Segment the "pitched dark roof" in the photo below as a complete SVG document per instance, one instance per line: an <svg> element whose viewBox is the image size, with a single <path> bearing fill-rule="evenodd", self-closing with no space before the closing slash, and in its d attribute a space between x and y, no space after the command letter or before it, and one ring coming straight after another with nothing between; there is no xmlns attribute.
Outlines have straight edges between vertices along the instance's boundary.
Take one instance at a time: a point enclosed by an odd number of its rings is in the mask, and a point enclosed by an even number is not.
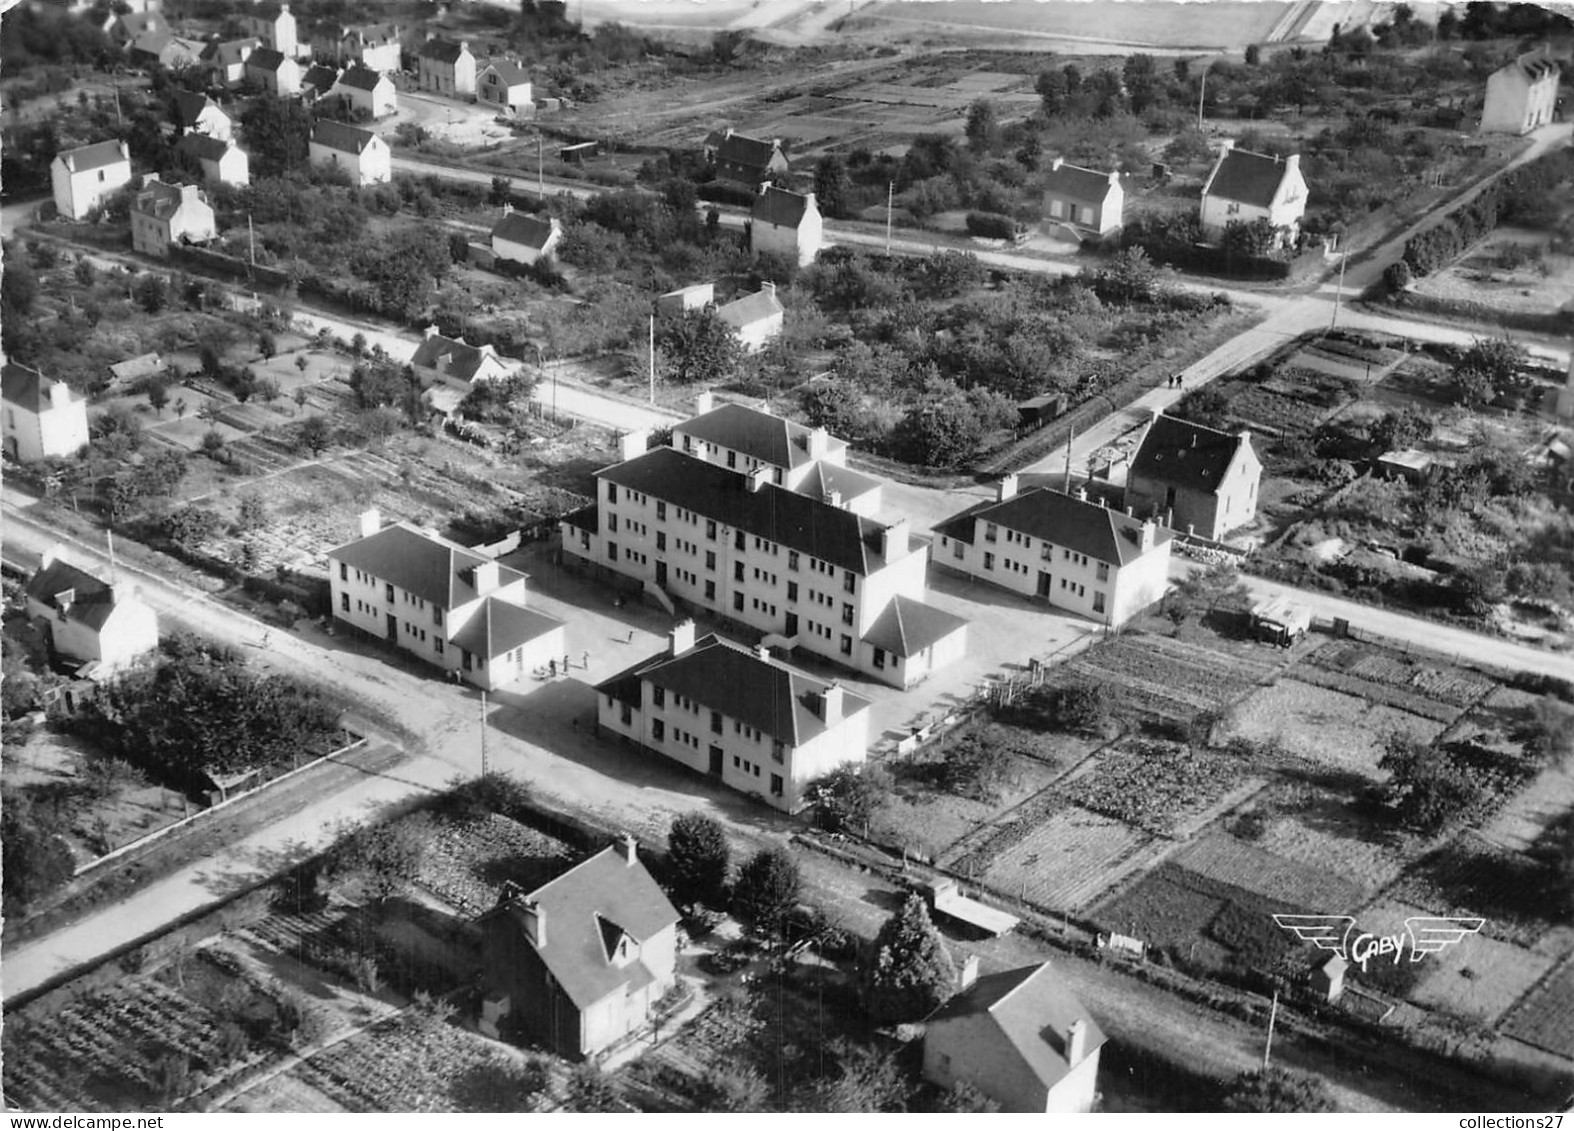
<svg viewBox="0 0 1574 1131"><path fill-rule="evenodd" d="M302 86L304 90L308 88L321 92L331 88L338 80L340 73L339 68L323 64L312 64L302 76Z"/></svg>
<svg viewBox="0 0 1574 1131"><path fill-rule="evenodd" d="M371 132L342 123L326 120L318 120L313 123L310 137L311 141L339 151L358 155L364 151L376 137Z"/></svg>
<svg viewBox="0 0 1574 1131"><path fill-rule="evenodd" d="M128 381L165 372L167 365L158 352L149 352L112 364L108 368L116 381Z"/></svg>
<svg viewBox="0 0 1574 1131"><path fill-rule="evenodd" d="M735 300L717 309L717 316L730 327L737 330L774 316L782 315L785 309L772 290L762 290Z"/></svg>
<svg viewBox="0 0 1574 1131"><path fill-rule="evenodd" d="M354 62L338 78L337 85L373 92L379 84L386 80L386 76L381 72L369 68L358 62Z"/></svg>
<svg viewBox="0 0 1574 1131"><path fill-rule="evenodd" d="M222 141L201 133L193 132L183 135L176 143L177 151L190 154L199 160L217 161L225 155L232 146L232 142Z"/></svg>
<svg viewBox="0 0 1574 1131"><path fill-rule="evenodd" d="M129 39L134 39L144 34L169 32L170 28L162 13L156 12L130 13L120 16L118 21L124 35Z"/></svg>
<svg viewBox="0 0 1574 1131"><path fill-rule="evenodd" d="M772 465L791 469L809 462L808 441L812 430L792 421L736 403L726 403L676 426L678 432L725 449L730 449ZM845 447L845 442L831 438L831 447Z"/></svg>
<svg viewBox="0 0 1574 1131"><path fill-rule="evenodd" d="M255 37L247 37L241 39L226 41L213 40L209 42L202 52L200 58L202 62L226 67L244 63L249 54L261 47L261 40Z"/></svg>
<svg viewBox="0 0 1574 1131"><path fill-rule="evenodd" d="M105 580L58 559L34 574L25 587L27 597L45 604L52 609L57 609L56 596L69 590L74 592L66 615L67 619L94 631L100 630L116 607L111 586Z"/></svg>
<svg viewBox="0 0 1574 1131"><path fill-rule="evenodd" d="M446 373L459 380L471 381L486 357L498 358L494 352L434 333L423 339L411 359L411 364L419 368L436 368L447 358Z"/></svg>
<svg viewBox="0 0 1574 1131"><path fill-rule="evenodd" d="M674 694L683 695L709 709L718 711L788 745L797 746L825 732L827 725L817 710L819 697L830 684L775 659L762 659L751 650L710 633L678 656L662 653L637 664L597 687L597 691L639 706L641 682L648 680ZM847 718L872 706L870 700L844 690L842 717Z"/></svg>
<svg viewBox="0 0 1574 1131"><path fill-rule="evenodd" d="M801 194L770 186L753 201L752 220L773 225L797 228L813 202L813 194Z"/></svg>
<svg viewBox="0 0 1574 1131"><path fill-rule="evenodd" d="M787 547L860 575L873 573L885 566L881 545L882 523L765 482L751 491L748 476L665 448L659 448L598 473L601 478Z"/></svg>
<svg viewBox="0 0 1574 1131"><path fill-rule="evenodd" d="M62 160L70 171L79 173L111 165L128 159L123 151L123 142L112 139L73 149L61 151L56 158Z"/></svg>
<svg viewBox="0 0 1574 1131"><path fill-rule="evenodd" d="M1205 187L1205 195L1264 208L1269 207L1288 170L1288 165L1283 159L1232 148L1222 155L1222 159Z"/></svg>
<svg viewBox="0 0 1574 1131"><path fill-rule="evenodd" d="M1168 484L1200 490L1211 493L1217 490L1242 444L1250 444L1245 437L1161 414L1152 422L1133 458L1128 475L1156 479Z"/></svg>
<svg viewBox="0 0 1574 1131"><path fill-rule="evenodd" d="M604 925L609 923L641 944L675 925L681 918L640 861L627 862L620 847L610 847L526 896L508 892L486 918L517 917L521 902L534 901L545 915L546 945L536 949L540 959L575 1006L582 1010L615 993L624 993L656 980L643 958L620 968L609 959Z"/></svg>
<svg viewBox="0 0 1574 1131"><path fill-rule="evenodd" d="M1500 69L1498 73L1517 70L1529 81L1534 83L1551 77L1555 83L1561 74L1561 67L1556 61L1539 52L1531 52L1520 56Z"/></svg>
<svg viewBox="0 0 1574 1131"><path fill-rule="evenodd" d="M481 73L487 70L494 70L508 87L529 83L530 79L528 74L521 64L515 61L506 59L493 59Z"/></svg>
<svg viewBox="0 0 1574 1131"><path fill-rule="evenodd" d="M541 219L526 213L515 211L504 215L493 228L490 233L492 237L520 244L538 250L544 249L554 230L554 224L548 219Z"/></svg>
<svg viewBox="0 0 1574 1131"><path fill-rule="evenodd" d="M172 111L172 120L177 126L188 127L197 125L200 116L209 106L223 113L221 107L205 94L183 90L175 94Z"/></svg>
<svg viewBox="0 0 1574 1131"><path fill-rule="evenodd" d="M52 386L63 383L43 377L38 371L19 364L5 363L0 383L3 388L3 400L34 414L49 410L52 406L50 391ZM72 392L72 400L84 399Z"/></svg>
<svg viewBox="0 0 1574 1131"><path fill-rule="evenodd" d="M592 503L562 516L562 521L593 534L599 531L599 509L596 503Z"/></svg>
<svg viewBox="0 0 1574 1131"><path fill-rule="evenodd" d="M154 217L160 220L166 220L175 215L181 208L186 198L180 186L152 180L135 194L131 206L131 212Z"/></svg>
<svg viewBox="0 0 1574 1131"><path fill-rule="evenodd" d="M1092 204L1101 204L1112 187L1108 174L1063 162L1057 170L1053 168L1046 174L1044 183L1046 192Z"/></svg>
<svg viewBox="0 0 1574 1131"><path fill-rule="evenodd" d="M897 596L885 608L864 636L865 642L904 658L917 654L967 625L967 621L923 602L904 596Z"/></svg>
<svg viewBox="0 0 1574 1131"><path fill-rule="evenodd" d="M717 160L735 163L740 165L764 167L779 150L779 146L771 140L758 138L734 132L729 135L723 132L717 143Z"/></svg>
<svg viewBox="0 0 1574 1131"><path fill-rule="evenodd" d="M489 597L480 608L451 639L454 645L479 656L490 658L524 645L564 625L563 621L511 602Z"/></svg>
<svg viewBox="0 0 1574 1131"><path fill-rule="evenodd" d="M1143 522L1092 501L1083 501L1052 488L1042 487L1017 494L1007 500L982 502L935 526L936 533L972 544L978 522L995 523L1008 529L1047 541L1102 562L1123 566L1141 557L1140 541ZM1170 539L1173 533L1161 527L1154 530L1154 547Z"/></svg>
<svg viewBox="0 0 1574 1131"><path fill-rule="evenodd" d="M826 498L833 491L839 493L844 502L858 497L884 486L879 480L842 466L821 461L806 476L798 489L800 493ZM845 442L832 438L832 446L845 446Z"/></svg>
<svg viewBox="0 0 1574 1131"><path fill-rule="evenodd" d="M1084 1058L1102 1046L1107 1038L1095 1020L1065 986L1048 961L1038 966L1029 966L981 977L968 990L952 999L928 1021L932 1032L948 1020L965 1017L988 1017L1046 1089L1056 1086L1073 1068L1066 1058L1065 1035L1073 1022L1081 1021L1085 1030Z"/></svg>
<svg viewBox="0 0 1574 1131"><path fill-rule="evenodd" d="M397 523L329 551L332 560L363 571L384 582L388 582L446 610L469 603L477 598L471 571L490 560L439 537ZM508 585L525 577L517 571L499 565L499 585Z"/></svg>
<svg viewBox="0 0 1574 1131"><path fill-rule="evenodd" d="M446 64L454 64L468 49L467 44L441 38L435 38L426 42L419 51L418 57Z"/></svg>
<svg viewBox="0 0 1574 1131"><path fill-rule="evenodd" d="M247 68L269 72L278 71L288 59L281 51L267 47L260 47L251 53L245 64Z"/></svg>

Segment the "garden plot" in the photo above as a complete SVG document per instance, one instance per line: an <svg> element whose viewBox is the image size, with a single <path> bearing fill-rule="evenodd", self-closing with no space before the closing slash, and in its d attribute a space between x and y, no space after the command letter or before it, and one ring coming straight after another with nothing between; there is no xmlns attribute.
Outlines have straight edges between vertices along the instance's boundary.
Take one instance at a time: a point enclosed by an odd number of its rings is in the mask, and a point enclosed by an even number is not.
<svg viewBox="0 0 1574 1131"><path fill-rule="evenodd" d="M1132 635L1095 647L1056 669L1056 682L1071 682L1069 677L1082 676L1114 687L1123 704L1164 718L1184 720L1231 702L1272 677L1276 665L1258 659L1161 636Z"/></svg>
<svg viewBox="0 0 1574 1131"><path fill-rule="evenodd" d="M1168 846L1162 839L1109 817L1074 806L1063 806L1042 821L1026 837L1000 851L981 876L982 882L995 891L1015 896L1035 906L1065 913L1075 913L1095 902L1124 879L1155 864Z"/></svg>
<svg viewBox="0 0 1574 1131"><path fill-rule="evenodd" d="M1095 768L1070 783L1064 791L1065 798L1089 809L1163 836L1174 835L1181 825L1248 781L1249 764L1235 757L1156 740L1139 738L1127 740L1097 755Z"/></svg>
<svg viewBox="0 0 1574 1131"><path fill-rule="evenodd" d="M1529 994L1507 1019L1502 1031L1507 1035L1566 1058L1574 1058L1574 960L1569 960L1539 987Z"/></svg>
<svg viewBox="0 0 1574 1131"><path fill-rule="evenodd" d="M1424 697L1457 707L1464 708L1476 703L1498 686L1497 682L1486 676L1457 667L1432 663L1394 650L1352 641L1333 641L1302 658L1302 663L1341 673L1358 680L1406 689Z"/></svg>
<svg viewBox="0 0 1574 1131"><path fill-rule="evenodd" d="M531 891L566 871L578 854L564 842L502 816L489 813L480 819L441 822L423 857L417 882L435 896L470 917L495 907L503 881L510 880Z"/></svg>
<svg viewBox="0 0 1574 1131"><path fill-rule="evenodd" d="M1218 882L1167 861L1126 891L1095 910L1092 918L1105 929L1137 937L1151 946L1218 970L1241 961L1254 966L1270 965L1292 948L1272 920L1273 913L1295 910L1282 900L1266 898L1246 889Z"/></svg>
<svg viewBox="0 0 1574 1131"><path fill-rule="evenodd" d="M1445 727L1439 722L1293 679L1285 679L1263 690L1232 710L1225 738L1243 738L1254 742L1275 741L1291 753L1316 763L1359 775L1375 782L1387 776L1377 767L1387 736L1400 730L1424 742L1432 742Z"/></svg>
<svg viewBox="0 0 1574 1131"><path fill-rule="evenodd" d="M1277 805L1272 816L1265 819L1254 843L1268 853L1288 861L1341 876L1370 894L1380 889L1396 877L1403 867L1402 851L1373 829L1370 819L1356 811L1349 796L1330 790L1312 789L1289 810Z"/></svg>
<svg viewBox="0 0 1574 1131"><path fill-rule="evenodd" d="M1286 910L1303 910L1307 913L1337 913L1350 911L1359 904L1363 894L1356 886L1327 868L1304 865L1281 857L1225 834L1214 834L1183 847L1170 858L1170 863L1214 882L1240 888L1286 905Z"/></svg>

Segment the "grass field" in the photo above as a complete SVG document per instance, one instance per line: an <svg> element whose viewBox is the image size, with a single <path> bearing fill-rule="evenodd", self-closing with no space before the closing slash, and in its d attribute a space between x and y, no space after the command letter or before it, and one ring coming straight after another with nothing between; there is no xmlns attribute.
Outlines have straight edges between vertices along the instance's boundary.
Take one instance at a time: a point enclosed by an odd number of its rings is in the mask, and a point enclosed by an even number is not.
<svg viewBox="0 0 1574 1131"><path fill-rule="evenodd" d="M1187 845L1170 857L1170 863L1210 880L1248 890L1295 907L1333 913L1353 909L1360 901L1360 892L1354 885L1329 869L1308 866L1278 857L1260 848L1223 834L1213 834Z"/></svg>
<svg viewBox="0 0 1574 1131"><path fill-rule="evenodd" d="M1570 960L1517 1008L1502 1029L1505 1033L1563 1057L1574 1058L1574 960Z"/></svg>
<svg viewBox="0 0 1574 1131"><path fill-rule="evenodd" d="M1264 802L1265 815L1262 830L1253 843L1271 855L1311 868L1326 870L1369 892L1375 892L1397 876L1403 865L1402 847L1374 828L1370 817L1359 812L1347 792L1322 787L1296 787Z"/></svg>
<svg viewBox="0 0 1574 1131"><path fill-rule="evenodd" d="M1155 3L1091 4L1024 0L1003 3L980 0L950 0L944 3L918 3L903 1L879 4L860 13L856 23L861 27L876 19L897 26L907 23L1028 35L1074 37L1145 46L1238 48L1264 38L1291 5L1272 0L1252 4L1227 0L1207 4Z"/></svg>

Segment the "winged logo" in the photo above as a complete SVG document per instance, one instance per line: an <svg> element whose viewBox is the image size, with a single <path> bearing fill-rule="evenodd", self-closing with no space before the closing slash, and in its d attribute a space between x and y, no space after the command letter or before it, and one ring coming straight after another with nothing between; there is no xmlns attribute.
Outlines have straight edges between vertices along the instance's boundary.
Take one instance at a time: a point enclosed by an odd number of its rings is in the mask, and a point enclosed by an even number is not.
<svg viewBox="0 0 1574 1131"><path fill-rule="evenodd" d="M1429 917L1418 916L1406 918L1405 924L1410 936L1412 962L1418 962L1424 954L1435 953L1461 941L1465 935L1478 933L1484 925L1484 919L1464 917Z"/></svg>
<svg viewBox="0 0 1574 1131"><path fill-rule="evenodd" d="M1276 924L1317 947L1331 952L1365 970L1370 958L1391 955L1394 963L1401 961L1404 944L1408 940L1411 962L1419 962L1424 955L1437 953L1459 942L1467 935L1480 932L1485 919L1472 917L1414 916L1405 919L1406 935L1375 936L1363 933L1352 936L1356 923L1355 917L1347 915L1320 915L1274 914Z"/></svg>
<svg viewBox="0 0 1574 1131"><path fill-rule="evenodd" d="M1355 924L1355 917L1346 915L1308 915L1275 913L1273 917L1277 925L1294 933L1300 940L1311 942L1318 948L1330 951L1348 960L1348 937Z"/></svg>

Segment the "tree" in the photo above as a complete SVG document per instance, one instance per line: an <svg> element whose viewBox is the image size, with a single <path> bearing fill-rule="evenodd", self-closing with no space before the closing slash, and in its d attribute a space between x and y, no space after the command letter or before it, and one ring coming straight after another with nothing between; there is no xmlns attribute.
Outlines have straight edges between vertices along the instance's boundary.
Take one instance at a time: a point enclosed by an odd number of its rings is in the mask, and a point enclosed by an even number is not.
<svg viewBox="0 0 1574 1131"><path fill-rule="evenodd" d="M1431 415L1418 406L1410 405L1397 412L1389 412L1372 425L1369 435L1375 450L1379 453L1407 449L1430 438L1433 434L1435 425Z"/></svg>
<svg viewBox="0 0 1574 1131"><path fill-rule="evenodd" d="M143 277L136 288L137 301L148 314L157 314L167 305L167 289L164 279L157 274L149 273Z"/></svg>
<svg viewBox="0 0 1574 1131"><path fill-rule="evenodd" d="M203 435L201 439L201 447L204 454L215 461L220 460L225 447L225 440L222 434L215 428L210 428Z"/></svg>
<svg viewBox="0 0 1574 1131"><path fill-rule="evenodd" d="M1142 247L1128 247L1117 254L1108 266L1092 272L1089 281L1094 292L1102 301L1126 304L1153 302L1160 292L1159 270Z"/></svg>
<svg viewBox="0 0 1574 1131"><path fill-rule="evenodd" d="M1241 578L1238 566L1233 560L1221 560L1201 569L1194 569L1174 586L1167 600L1167 613L1177 625L1195 614L1202 620L1220 607L1241 607L1249 598L1247 587Z"/></svg>
<svg viewBox="0 0 1574 1131"><path fill-rule="evenodd" d="M1275 1066L1241 1073L1232 1084L1224 1097L1223 1110L1232 1113L1328 1113L1336 1110L1325 1084L1318 1079Z"/></svg>
<svg viewBox="0 0 1574 1131"><path fill-rule="evenodd" d="M267 508L261 497L252 491L241 496L236 525L241 532L248 532L264 526L268 523Z"/></svg>
<svg viewBox="0 0 1574 1131"><path fill-rule="evenodd" d="M265 359L271 359L277 355L278 349L277 340L273 333L267 330L259 332L258 341L259 354Z"/></svg>
<svg viewBox="0 0 1574 1131"><path fill-rule="evenodd" d="M1385 268L1383 274L1384 285L1390 293L1397 294L1407 290L1411 287L1414 281L1414 274L1409 264L1402 259Z"/></svg>
<svg viewBox="0 0 1574 1131"><path fill-rule="evenodd" d="M1518 381L1520 369L1527 359L1528 353L1525 347L1506 338L1474 339L1455 369L1456 392L1465 404L1473 406L1490 402L1510 389Z"/></svg>
<svg viewBox="0 0 1574 1131"><path fill-rule="evenodd" d="M568 1079L565 1095L565 1110L575 1113L600 1113L619 1112L624 1110L617 1088L613 1081L595 1065L590 1063L581 1063L574 1068Z"/></svg>
<svg viewBox="0 0 1574 1131"><path fill-rule="evenodd" d="M816 164L814 181L817 204L822 214L830 218L845 218L848 211L852 182L843 157L834 153L828 153Z"/></svg>
<svg viewBox="0 0 1574 1131"><path fill-rule="evenodd" d="M1004 396L980 386L964 391L954 382L942 379L929 382L899 423L893 435L893 444L902 455L912 462L928 467L946 469L960 466L973 457L990 431L1003 427L1016 416L1014 407Z"/></svg>
<svg viewBox="0 0 1574 1131"><path fill-rule="evenodd" d="M1043 112L1046 117L1052 117L1059 114L1064 109L1068 93L1068 85L1066 75L1060 70L1050 69L1041 72L1035 82L1035 91L1039 95Z"/></svg>
<svg viewBox="0 0 1574 1131"><path fill-rule="evenodd" d="M811 781L806 788L805 796L816 807L816 817L821 826L829 831L863 834L886 798L887 790L876 778L878 770L867 766L862 772L855 766L842 766Z"/></svg>
<svg viewBox="0 0 1574 1131"><path fill-rule="evenodd" d="M164 409L169 401L168 383L163 378L155 378L149 385L146 392L149 405L153 408L156 414L161 417Z"/></svg>
<svg viewBox="0 0 1574 1131"><path fill-rule="evenodd" d="M884 923L859 969L859 990L865 1008L877 1023L896 1023L922 1020L947 1000L955 988L957 973L953 962L929 916L925 901L912 893L901 908Z"/></svg>
<svg viewBox="0 0 1574 1131"><path fill-rule="evenodd" d="M300 430L300 442L316 457L321 455L331 444L331 429L326 419L320 416L313 416L302 422Z"/></svg>
<svg viewBox="0 0 1574 1131"><path fill-rule="evenodd" d="M1267 217L1259 217L1251 222L1233 220L1226 224L1221 240L1221 245L1228 255L1246 258L1265 258L1273 251L1279 234Z"/></svg>
<svg viewBox="0 0 1574 1131"><path fill-rule="evenodd" d="M1396 731L1388 739L1377 766L1391 774L1383 790L1388 803L1402 823L1426 834L1436 833L1454 820L1475 811L1486 795L1481 784L1446 751L1400 731Z"/></svg>
<svg viewBox="0 0 1574 1131"><path fill-rule="evenodd" d="M163 532L170 540L187 549L193 549L218 535L221 527L220 519L214 511L192 504L188 504L168 514L163 524Z"/></svg>
<svg viewBox="0 0 1574 1131"><path fill-rule="evenodd" d="M769 1083L750 1065L711 1064L700 1079L695 1098L700 1111L708 1113L745 1113L766 1111L770 1093Z"/></svg>
<svg viewBox="0 0 1574 1131"><path fill-rule="evenodd" d="M698 902L714 907L725 907L730 863L730 850L724 830L718 821L704 814L690 811L673 819L668 835L669 859L675 891L682 902Z"/></svg>
<svg viewBox="0 0 1574 1131"><path fill-rule="evenodd" d="M993 103L987 99L981 98L974 101L969 107L965 128L965 134L970 148L977 153L987 153L993 150L998 142L1000 126Z"/></svg>
<svg viewBox="0 0 1574 1131"><path fill-rule="evenodd" d="M772 936L778 933L786 917L798 903L801 889L801 875L796 862L781 848L773 848L758 852L745 863L734 885L732 903L734 912L751 924L756 932Z"/></svg>
<svg viewBox="0 0 1574 1131"><path fill-rule="evenodd" d="M7 792L0 807L0 848L3 852L5 865L0 877L8 915L21 910L66 883L73 875L75 863L70 846L49 826L42 821L25 794Z"/></svg>
<svg viewBox="0 0 1574 1131"><path fill-rule="evenodd" d="M512 200L512 187L510 178L500 175L494 175L491 179L488 195L488 203L494 207L501 207Z"/></svg>
<svg viewBox="0 0 1574 1131"><path fill-rule="evenodd" d="M659 320L656 329L656 347L665 364L667 380L680 384L719 385L732 376L743 351L737 337L711 306L701 310L689 311L679 316Z"/></svg>
<svg viewBox="0 0 1574 1131"><path fill-rule="evenodd" d="M856 1113L899 1112L906 1110L906 1098L911 1089L908 1079L891 1056L864 1045L856 1045L843 1038L836 1038L827 1044L825 1051L834 1063L834 1068L814 1084L795 1106L796 1110L841 1114Z"/></svg>
<svg viewBox="0 0 1574 1131"><path fill-rule="evenodd" d="M1068 731L1097 734L1105 730L1112 716L1108 685L1090 682L1078 682L1053 688L1048 693L1047 708L1056 725Z"/></svg>
<svg viewBox="0 0 1574 1131"><path fill-rule="evenodd" d="M391 820L356 827L340 839L329 852L328 874L359 897L380 903L404 893L416 878L433 832L431 817L418 813Z"/></svg>

